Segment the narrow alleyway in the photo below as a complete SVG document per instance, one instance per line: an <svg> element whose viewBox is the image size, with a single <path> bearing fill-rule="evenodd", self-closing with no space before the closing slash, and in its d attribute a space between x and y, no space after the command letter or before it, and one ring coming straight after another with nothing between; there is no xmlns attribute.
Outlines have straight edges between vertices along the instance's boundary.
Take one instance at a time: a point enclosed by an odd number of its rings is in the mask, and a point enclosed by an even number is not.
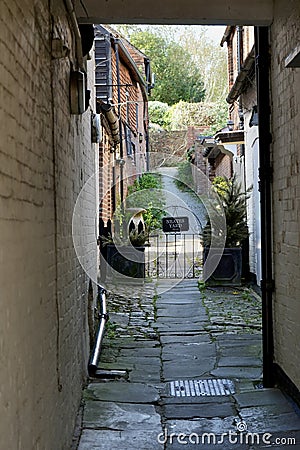
<svg viewBox="0 0 300 450"><path fill-rule="evenodd" d="M267 442L274 443L277 436L281 439L296 438L300 443L300 419L293 406L278 389L261 389L261 348L260 299L252 292L246 289L210 289L200 292L196 280L185 280L173 288L171 280L160 280L158 284L150 283L137 295L114 296L109 306L112 313L109 329L105 339L101 360L101 369L126 370L127 377L115 381L103 380L93 380L85 391L84 400L83 427L79 450L107 449L138 450L172 449L187 448L205 448L252 449L270 447ZM232 443L237 431L245 431L247 426L248 433L259 433L253 445ZM200 380L225 380L225 395L221 395L222 389L218 383L211 388ZM212 433L210 443L203 433ZM261 440L265 432L273 435L265 437L266 441ZM221 445L222 434L232 432L231 437L224 435ZM278 445L271 448L283 448Z"/></svg>
<svg viewBox="0 0 300 450"><path fill-rule="evenodd" d="M176 280L170 279L149 280L137 289L135 285L120 287L108 298L109 320L100 361L100 371L109 373L114 370L124 371L124 376L111 380L108 376L93 380L85 390L80 443L73 447L82 450L104 449L109 450L170 450L202 448L233 449L283 448L287 444L300 449L300 418L296 407L278 389L262 389L261 312L261 298L249 288L205 288L195 279ZM165 189L182 199L195 212L199 213L195 200L177 190L169 177L174 175L174 169L163 169Z"/></svg>
<svg viewBox="0 0 300 450"><path fill-rule="evenodd" d="M198 233L205 224L205 207L197 196L187 191L183 191L178 188L174 182L177 177L177 167L162 167L157 170L162 176L163 187L166 198L166 211L170 214L185 215L189 217L190 228L189 232Z"/></svg>

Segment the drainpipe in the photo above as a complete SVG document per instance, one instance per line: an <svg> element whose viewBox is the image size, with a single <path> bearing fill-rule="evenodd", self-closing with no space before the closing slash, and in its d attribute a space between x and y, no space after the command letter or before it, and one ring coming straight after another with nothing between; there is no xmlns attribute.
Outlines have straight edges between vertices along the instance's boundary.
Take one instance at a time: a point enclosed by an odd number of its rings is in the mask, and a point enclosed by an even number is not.
<svg viewBox="0 0 300 450"><path fill-rule="evenodd" d="M242 76L244 63L243 58L243 26L237 26L237 58L238 76ZM249 264L249 237L247 237L244 242L242 248L242 275L245 279L249 278L250 269ZM242 163L243 179L243 183L245 193L247 188L246 177L246 165L245 144L240 144L239 149L240 163ZM239 95L238 109L239 121L239 129L244 131L244 117L242 99L242 95ZM246 219L248 223L248 219L247 206L246 208Z"/></svg>
<svg viewBox="0 0 300 450"><path fill-rule="evenodd" d="M150 170L150 162L149 145L149 136L148 129L145 134L146 146L146 171L149 172Z"/></svg>
<svg viewBox="0 0 300 450"><path fill-rule="evenodd" d="M237 62L238 74L240 74L242 69L243 61L243 27L241 26L237 26ZM241 96L240 94L239 99L238 113L239 115L239 129L242 130L244 129L244 123L243 110ZM244 156L244 144L242 144L241 147L241 155L239 156Z"/></svg>
<svg viewBox="0 0 300 450"><path fill-rule="evenodd" d="M120 81L120 66L119 51L119 47L117 39L114 39L115 52L116 56L116 72L117 78L118 100L118 107L119 125L120 147L120 158L123 159L123 132L122 128L121 111L121 102ZM124 165L120 164L120 194L121 206L123 203L124 195L123 191L124 187L123 178L123 166Z"/></svg>
<svg viewBox="0 0 300 450"><path fill-rule="evenodd" d="M100 301L101 308L101 312L99 316L100 321L98 328L95 342L92 354L89 363L88 367L88 371L90 376L95 376L98 367L99 357L100 359L101 346L104 334L105 329L105 325L109 317L107 313L106 306L106 293L105 288L99 287L98 293L98 297Z"/></svg>
<svg viewBox="0 0 300 450"><path fill-rule="evenodd" d="M75 12L74 7L72 0L64 0L71 22L75 37L77 62L79 69L84 70L83 65L83 58L82 49L81 36Z"/></svg>
<svg viewBox="0 0 300 450"><path fill-rule="evenodd" d="M257 88L258 112L259 123L258 127L259 135L259 160L260 164L259 173L259 178L261 202L261 242L262 264L262 278L261 282L262 300L263 351L263 383L266 388L274 386L273 371L274 345L273 338L273 331L272 296L274 288L273 272L272 267L272 232L271 189L272 173L270 161L270 146L271 142L270 121L270 104L269 65L269 50L268 27L255 27L256 74Z"/></svg>

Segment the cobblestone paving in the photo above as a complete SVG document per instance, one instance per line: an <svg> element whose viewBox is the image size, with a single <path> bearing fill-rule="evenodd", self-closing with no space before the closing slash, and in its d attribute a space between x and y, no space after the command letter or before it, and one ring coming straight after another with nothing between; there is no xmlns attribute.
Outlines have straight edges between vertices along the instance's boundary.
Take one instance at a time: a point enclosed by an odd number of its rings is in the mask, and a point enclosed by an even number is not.
<svg viewBox="0 0 300 450"><path fill-rule="evenodd" d="M112 292L108 295L107 308L110 316L103 344L99 367L105 371L122 370L126 376L118 379L92 379L84 393L84 407L81 438L77 450L178 450L183 449L254 450L262 448L283 449L291 438L293 448L300 448L300 419L295 405L278 389L262 389L262 375L261 299L252 289L241 287L235 288L205 287L196 280L184 280L160 279L141 284L109 286ZM162 170L164 176L164 188L172 194L168 200L170 205L174 204L174 196L182 201L193 213L197 214L200 222L204 221L204 211L200 201L178 190L170 177L175 175L174 168ZM207 380L228 381L234 385L234 392L226 395L209 394L193 396L186 386L198 382L207 384ZM176 383L177 388L175 395L171 392ZM231 432L236 441L228 439ZM246 441L247 432L255 434L250 436ZM262 440L267 432L267 441Z"/></svg>
<svg viewBox="0 0 300 450"><path fill-rule="evenodd" d="M138 289L131 287L118 288L108 299L108 308L110 319L104 342L100 362L101 369L120 369L126 371L127 377L118 380L92 379L84 394L84 411L81 437L78 450L172 450L201 448L206 449L240 449L255 450L261 448L284 448L275 444L275 439L294 439L300 443L300 420L292 403L277 389L256 389L256 385L261 381L261 343L260 300L257 294L246 288L231 289L209 288L199 291L196 280L185 280L178 284L171 280L159 280L158 284L151 282ZM227 396L189 396L179 397L171 395L171 382L178 380L225 379L231 379L235 387L235 393ZM259 434L259 442L234 444L228 441L228 432L237 433L237 426L247 427L248 432ZM202 438L203 433L213 433L217 442L194 444L189 441L189 436ZM263 433L271 433L270 445L262 442ZM227 434L222 444L217 445L223 433ZM185 437L185 445L179 442L182 432Z"/></svg>
<svg viewBox="0 0 300 450"><path fill-rule="evenodd" d="M243 288L207 287L202 290L202 300L207 310L210 320L209 330L212 332L218 333L231 332L235 334L248 333L261 334L262 327L261 316L261 297L252 290L248 288Z"/></svg>

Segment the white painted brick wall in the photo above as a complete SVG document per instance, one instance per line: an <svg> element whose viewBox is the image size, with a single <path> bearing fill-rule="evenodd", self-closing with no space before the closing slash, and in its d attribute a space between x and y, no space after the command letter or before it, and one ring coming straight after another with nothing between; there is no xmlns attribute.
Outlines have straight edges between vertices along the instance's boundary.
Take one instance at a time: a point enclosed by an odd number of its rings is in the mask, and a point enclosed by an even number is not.
<svg viewBox="0 0 300 450"><path fill-rule="evenodd" d="M274 311L275 357L276 361L300 390L300 377L299 373L300 357L299 351L300 321L299 295L300 291L300 193L300 171L299 167L300 157L300 113L299 109L300 101L300 69L287 69L284 65L285 58L300 41L299 2L295 1L287 2L281 2L277 0L275 4L275 19L271 29L272 56L271 79L272 90L273 160L274 171L273 194L274 226L274 273L276 286Z"/></svg>
<svg viewBox="0 0 300 450"><path fill-rule="evenodd" d="M0 305L0 406L1 410L0 433L0 448L11 450L21 449L65 450L69 448L76 414L81 398L81 387L86 374L86 366L88 354L87 297L89 277L85 274L76 257L71 236L72 214L77 195L87 179L95 171L96 151L90 140L90 111L85 112L82 117L69 115L69 77L71 64L69 58L52 60L50 49L52 22L56 33L61 35L72 50L70 58L74 59L74 44L63 2L54 2L50 13L47 0L31 1L2 0L0 4L0 259L1 300ZM94 245L89 256L91 265L96 264L96 248Z"/></svg>
<svg viewBox="0 0 300 450"><path fill-rule="evenodd" d="M246 183L246 188L252 187L249 200L247 202L247 217L250 236L249 237L249 261L250 271L256 275L258 285L260 285L261 277L261 239L260 204L260 196L258 182L259 152L258 127L254 126L250 127L249 124L251 118L253 106L257 104L256 95L256 86L252 85L242 97L242 102L244 110L245 149L245 161Z"/></svg>

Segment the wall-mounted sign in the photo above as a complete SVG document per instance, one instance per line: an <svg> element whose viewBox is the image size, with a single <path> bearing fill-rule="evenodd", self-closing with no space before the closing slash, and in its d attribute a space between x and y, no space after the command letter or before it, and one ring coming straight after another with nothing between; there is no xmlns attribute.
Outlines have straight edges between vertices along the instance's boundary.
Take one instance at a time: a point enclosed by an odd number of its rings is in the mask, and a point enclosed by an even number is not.
<svg viewBox="0 0 300 450"><path fill-rule="evenodd" d="M189 221L188 217L166 217L162 219L163 227L163 231L166 232L177 232L188 231L189 229Z"/></svg>

